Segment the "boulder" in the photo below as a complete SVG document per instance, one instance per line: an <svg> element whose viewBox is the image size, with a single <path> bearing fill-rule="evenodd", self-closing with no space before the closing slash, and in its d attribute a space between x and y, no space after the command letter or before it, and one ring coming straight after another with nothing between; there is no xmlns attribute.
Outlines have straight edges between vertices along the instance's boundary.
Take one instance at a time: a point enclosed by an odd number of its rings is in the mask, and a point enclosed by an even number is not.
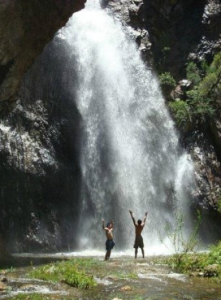
<svg viewBox="0 0 221 300"><path fill-rule="evenodd" d="M45 1L35 0L29 1L9 0L0 2L0 35L1 39L0 48L0 101L15 100L20 88L22 77L29 68L35 59L42 51L45 45L52 39L54 35L61 27L65 25L71 15L84 7L85 0L51 0Z"/></svg>

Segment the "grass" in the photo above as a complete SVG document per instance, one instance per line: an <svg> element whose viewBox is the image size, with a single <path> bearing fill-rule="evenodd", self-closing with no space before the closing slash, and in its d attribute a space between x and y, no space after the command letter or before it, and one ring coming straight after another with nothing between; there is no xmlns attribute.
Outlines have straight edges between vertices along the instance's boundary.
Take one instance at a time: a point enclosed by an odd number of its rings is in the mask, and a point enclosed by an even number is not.
<svg viewBox="0 0 221 300"><path fill-rule="evenodd" d="M211 247L210 252L208 253L199 253L189 254L187 253L182 256L178 261L177 256L181 255L180 254L176 254L171 257L168 258L164 261L167 263L174 269L180 272L190 274L190 275L195 273L203 275L205 277L216 277L216 281L221 282L221 242L220 242L216 245Z"/></svg>
<svg viewBox="0 0 221 300"><path fill-rule="evenodd" d="M16 296L15 297L14 295L13 300L47 300L52 299L44 295L38 294L28 294L30 295L25 294L21 294Z"/></svg>
<svg viewBox="0 0 221 300"><path fill-rule="evenodd" d="M71 260L63 261L47 264L43 266L35 268L26 276L33 278L55 282L63 282L73 287L84 289L88 289L95 286L96 284L91 274L87 274L86 271L93 265L97 263L91 259L73 259ZM84 271L81 270L84 269Z"/></svg>
<svg viewBox="0 0 221 300"><path fill-rule="evenodd" d="M46 300L59 299L61 298L54 298L53 295L48 295L36 294L32 293L34 294L20 294L10 299L17 300ZM63 295L62 298L64 300L77 300L77 298L72 298L74 297L68 298L63 298Z"/></svg>

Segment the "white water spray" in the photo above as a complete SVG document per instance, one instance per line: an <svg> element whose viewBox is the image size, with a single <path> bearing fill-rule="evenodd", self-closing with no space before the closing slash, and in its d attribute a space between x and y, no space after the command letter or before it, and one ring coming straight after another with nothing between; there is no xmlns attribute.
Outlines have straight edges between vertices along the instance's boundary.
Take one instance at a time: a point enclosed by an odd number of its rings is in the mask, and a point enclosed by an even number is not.
<svg viewBox="0 0 221 300"><path fill-rule="evenodd" d="M145 210L149 212L146 226L143 233L146 248L160 246L157 233L162 232L167 222L172 222L174 210L181 206L184 213L188 212L193 179L192 174L192 165L186 153L180 154L178 147L178 140L174 127L164 103L157 79L142 61L135 44L121 23L115 20L104 11L91 2L86 9L74 14L65 29L61 31L60 36L67 44L67 54L71 62L68 69L74 72L73 84L70 88L82 118L81 164L82 172L82 185L80 218L78 231L80 249L103 248L105 239L101 226L101 220L104 216L106 221L113 219L115 223L115 235L116 247L123 249L132 248L134 238L134 229L128 210L133 210L136 218L143 218Z"/></svg>

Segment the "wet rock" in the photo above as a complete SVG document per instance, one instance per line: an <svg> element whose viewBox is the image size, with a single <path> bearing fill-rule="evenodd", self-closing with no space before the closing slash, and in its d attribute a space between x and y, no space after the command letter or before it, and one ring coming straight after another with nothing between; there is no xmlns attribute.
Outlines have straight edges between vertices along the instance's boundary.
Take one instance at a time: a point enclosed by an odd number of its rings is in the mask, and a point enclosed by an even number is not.
<svg viewBox="0 0 221 300"><path fill-rule="evenodd" d="M37 290L40 288L36 285L32 284L25 284L19 287L19 290L27 292L32 292Z"/></svg>
<svg viewBox="0 0 221 300"><path fill-rule="evenodd" d="M220 17L219 16L221 12L221 4L216 1L208 1L208 2L205 7L203 17L203 23L206 24L211 24L216 17Z"/></svg>
<svg viewBox="0 0 221 300"><path fill-rule="evenodd" d="M182 90L180 85L178 85L170 94L171 99L176 100L184 99L184 92Z"/></svg>
<svg viewBox="0 0 221 300"><path fill-rule="evenodd" d="M208 265L208 266L204 268L204 277L213 277L218 275L220 267L218 264L211 264L213 265Z"/></svg>
<svg viewBox="0 0 221 300"><path fill-rule="evenodd" d="M173 100L179 99L184 100L187 98L186 92L189 90L190 90L191 86L191 81L187 80L188 79L184 79L178 82L180 83L176 86L176 87L171 93L170 95Z"/></svg>
<svg viewBox="0 0 221 300"><path fill-rule="evenodd" d="M0 275L0 281L3 282L8 282L8 279L5 277L1 277Z"/></svg>
<svg viewBox="0 0 221 300"><path fill-rule="evenodd" d="M121 291L129 291L133 290L133 288L129 286L125 286L121 288Z"/></svg>
<svg viewBox="0 0 221 300"><path fill-rule="evenodd" d="M187 143L188 151L190 152L195 165L195 175L197 186L196 195L196 199L198 199L198 204L202 207L206 209L216 209L216 202L220 196L221 188L221 172L219 159L217 156L216 150L212 143L210 136L209 136L198 131L196 131L190 135L188 139L188 145Z"/></svg>
<svg viewBox="0 0 221 300"><path fill-rule="evenodd" d="M135 5L130 5L129 8L128 7L130 17L132 17L137 16L139 8Z"/></svg>
<svg viewBox="0 0 221 300"><path fill-rule="evenodd" d="M0 291L4 291L7 290L7 285L1 282L0 283Z"/></svg>
<svg viewBox="0 0 221 300"><path fill-rule="evenodd" d="M221 120L218 119L218 118L214 118L210 121L210 125L211 129L216 145L217 149L218 149L220 153L221 151Z"/></svg>
<svg viewBox="0 0 221 300"><path fill-rule="evenodd" d="M182 79L184 80L179 81L179 84L181 88L186 89L191 87L191 81L186 79Z"/></svg>

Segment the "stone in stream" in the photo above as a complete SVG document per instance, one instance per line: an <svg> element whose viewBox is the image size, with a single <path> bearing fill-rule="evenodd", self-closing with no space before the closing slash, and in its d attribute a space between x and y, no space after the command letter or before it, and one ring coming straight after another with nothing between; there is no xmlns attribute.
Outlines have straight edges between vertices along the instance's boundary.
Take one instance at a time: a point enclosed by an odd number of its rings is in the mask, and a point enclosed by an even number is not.
<svg viewBox="0 0 221 300"><path fill-rule="evenodd" d="M1 282L0 283L0 291L5 291L7 289L7 285Z"/></svg>

